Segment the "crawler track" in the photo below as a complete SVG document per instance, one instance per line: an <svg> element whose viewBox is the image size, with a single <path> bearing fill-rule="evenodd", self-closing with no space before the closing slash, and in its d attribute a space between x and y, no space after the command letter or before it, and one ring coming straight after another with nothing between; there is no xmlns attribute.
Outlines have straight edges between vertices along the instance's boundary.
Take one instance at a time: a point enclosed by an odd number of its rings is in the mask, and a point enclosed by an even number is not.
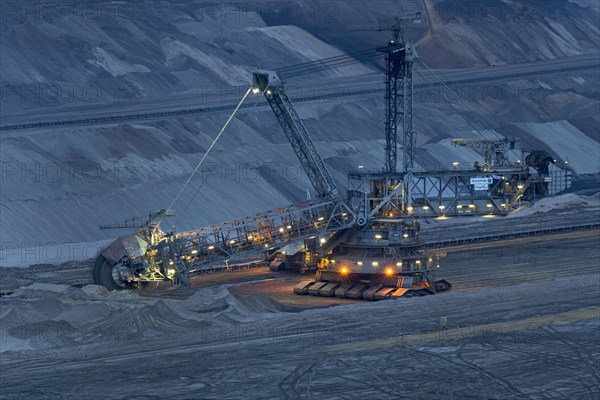
<svg viewBox="0 0 600 400"><path fill-rule="evenodd" d="M327 282L303 281L296 285L293 292L298 295L308 295L326 297L349 298L349 299L373 301L392 299L402 297L414 297L430 295L451 289L452 285L447 280L437 280L432 287L412 288L403 288L380 286L371 286L363 283L347 284L342 284L334 282Z"/></svg>

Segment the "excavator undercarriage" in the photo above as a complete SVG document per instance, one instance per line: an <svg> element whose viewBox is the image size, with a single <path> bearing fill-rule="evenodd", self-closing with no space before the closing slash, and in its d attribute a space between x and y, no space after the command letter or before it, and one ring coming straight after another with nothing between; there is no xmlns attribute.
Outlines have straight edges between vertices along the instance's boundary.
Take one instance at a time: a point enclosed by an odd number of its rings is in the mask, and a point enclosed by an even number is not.
<svg viewBox="0 0 600 400"><path fill-rule="evenodd" d="M319 242L306 242L304 250L294 254L279 254L271 263L271 269L275 270L281 268L305 270L317 269L313 279L300 282L294 289L294 294L367 300L371 301L384 299L427 295L449 290L452 285L444 280L436 280L435 275L439 266L440 254L432 254L424 249L419 237L419 223L409 224L392 219L362 228L351 228L339 231Z"/></svg>

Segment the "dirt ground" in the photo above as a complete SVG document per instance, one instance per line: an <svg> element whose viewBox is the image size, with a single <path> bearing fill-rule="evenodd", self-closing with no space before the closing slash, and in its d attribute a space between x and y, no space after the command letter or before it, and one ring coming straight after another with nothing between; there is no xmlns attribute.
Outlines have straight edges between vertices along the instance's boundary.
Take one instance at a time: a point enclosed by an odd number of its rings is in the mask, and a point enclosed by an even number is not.
<svg viewBox="0 0 600 400"><path fill-rule="evenodd" d="M418 399L590 399L599 398L600 340L600 232L596 230L449 249L438 276L452 281L454 290L432 296L372 303L294 295L290 289L306 276L276 273L263 268L196 276L193 288L108 293L93 285L80 288L40 282L1 298L1 399L33 398L42 399L84 398L93 399L234 399L395 398ZM449 329L440 329L441 317L447 318Z"/></svg>

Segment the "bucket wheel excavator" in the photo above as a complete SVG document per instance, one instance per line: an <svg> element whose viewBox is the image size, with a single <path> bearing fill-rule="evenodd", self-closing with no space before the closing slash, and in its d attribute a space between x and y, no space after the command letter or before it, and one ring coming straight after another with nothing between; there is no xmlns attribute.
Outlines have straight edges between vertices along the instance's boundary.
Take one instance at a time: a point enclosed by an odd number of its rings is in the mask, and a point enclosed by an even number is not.
<svg viewBox="0 0 600 400"><path fill-rule="evenodd" d="M378 30L390 30L395 34L387 45L376 50L385 56L386 79L385 166L383 172L371 173L354 172L349 175L348 191L342 196L286 93L283 82L275 71L258 71L253 74L254 93L263 93L294 150L316 193L314 200L192 231L175 234L161 231L159 227L161 219L175 214L172 210L154 211L146 223L135 225L140 230L135 234L120 237L99 255L94 270L95 282L112 290L143 286L149 282L169 280L176 285L188 284L190 276L201 273L216 265L241 263L264 254L271 256L271 270L286 268L316 271L313 279L302 282L293 290L297 294L375 300L404 296L431 294L450 289L451 285L443 280L435 280L435 271L439 261L426 252L419 238L420 223L411 215L411 187L415 141L412 125L412 63L417 57L414 47L404 40L402 33L403 18L398 18L392 27L378 27ZM402 137L402 171L397 171L398 136ZM109 227L134 227L127 223Z"/></svg>

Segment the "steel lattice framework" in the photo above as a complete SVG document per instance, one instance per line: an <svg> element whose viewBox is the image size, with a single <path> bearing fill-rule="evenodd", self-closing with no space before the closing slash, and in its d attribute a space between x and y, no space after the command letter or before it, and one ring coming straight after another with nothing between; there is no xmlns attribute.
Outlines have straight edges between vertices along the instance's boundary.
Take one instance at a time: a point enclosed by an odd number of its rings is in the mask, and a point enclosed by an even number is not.
<svg viewBox="0 0 600 400"><path fill-rule="evenodd" d="M412 123L413 82L412 77L412 66L416 53L410 44L404 42L399 44L393 40L386 46L377 50L385 53L386 76L385 101L386 112L385 123L385 135L386 139L385 152L385 172L393 173L397 171L397 147L398 128L400 128L403 139L403 172L412 171L414 163L414 156L415 138Z"/></svg>
<svg viewBox="0 0 600 400"><path fill-rule="evenodd" d="M339 194L337 187L323 160L318 153L310 136L301 120L298 116L284 88L282 83L275 71L261 71L254 73L255 90L263 92L283 130L319 197L328 199L337 198Z"/></svg>
<svg viewBox="0 0 600 400"><path fill-rule="evenodd" d="M249 257L315 236L324 236L333 231L339 231L354 225L355 214L345 203L337 200L317 200L268 211L256 215L170 236L157 238L156 255L150 258L150 269L157 271L156 277L149 280L163 280L162 275L175 275L184 277L216 264L243 259Z"/></svg>

